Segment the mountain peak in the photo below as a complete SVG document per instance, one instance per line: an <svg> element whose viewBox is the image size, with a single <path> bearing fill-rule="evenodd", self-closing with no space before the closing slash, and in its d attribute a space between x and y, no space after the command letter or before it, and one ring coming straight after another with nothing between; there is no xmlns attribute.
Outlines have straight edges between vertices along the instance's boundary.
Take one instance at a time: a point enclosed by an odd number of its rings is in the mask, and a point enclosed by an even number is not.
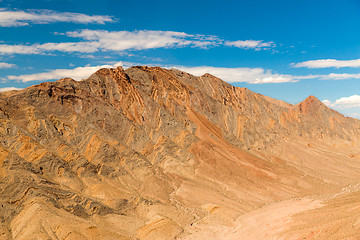
<svg viewBox="0 0 360 240"><path fill-rule="evenodd" d="M302 102L316 103L314 102L321 103L321 101L319 99L312 95L311 95Z"/></svg>
<svg viewBox="0 0 360 240"><path fill-rule="evenodd" d="M216 78L217 78L217 77L209 73L206 73L201 76L203 77Z"/></svg>
<svg viewBox="0 0 360 240"><path fill-rule="evenodd" d="M328 107L317 98L315 96L311 95L303 101L299 103L296 105L294 106L302 113L313 113L317 111L321 108L328 109Z"/></svg>

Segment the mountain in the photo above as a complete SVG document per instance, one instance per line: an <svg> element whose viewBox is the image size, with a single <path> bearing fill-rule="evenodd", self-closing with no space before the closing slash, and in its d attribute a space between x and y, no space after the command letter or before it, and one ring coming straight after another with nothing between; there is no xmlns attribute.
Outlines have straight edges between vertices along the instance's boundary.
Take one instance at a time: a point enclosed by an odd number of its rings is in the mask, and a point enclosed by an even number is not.
<svg viewBox="0 0 360 240"><path fill-rule="evenodd" d="M139 66L126 69L101 69L85 80L75 81L69 78L43 83L18 91L0 93L0 239L277 239L347 239L360 237L358 205L360 171L360 121L346 117L326 106L312 95L296 106L252 92L245 88L235 87L210 74L197 77L178 70Z"/></svg>

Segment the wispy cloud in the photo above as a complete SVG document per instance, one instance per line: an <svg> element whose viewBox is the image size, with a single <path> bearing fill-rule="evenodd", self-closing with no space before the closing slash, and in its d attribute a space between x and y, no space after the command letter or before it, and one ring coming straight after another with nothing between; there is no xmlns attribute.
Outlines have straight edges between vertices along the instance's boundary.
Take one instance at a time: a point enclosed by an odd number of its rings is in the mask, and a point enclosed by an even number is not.
<svg viewBox="0 0 360 240"><path fill-rule="evenodd" d="M354 95L347 97L343 97L338 99L333 102L332 102L329 100L323 100L322 102L326 105L333 108L338 108L342 109L345 108L349 108L360 107L360 95Z"/></svg>
<svg viewBox="0 0 360 240"><path fill-rule="evenodd" d="M340 74L334 73L322 75L306 75L300 76L285 74L278 74L269 69L257 68L249 68L243 67L233 68L206 66L198 66L194 67L180 66L175 66L163 65L164 68L175 68L187 72L196 76L200 76L206 73L209 73L229 83L240 82L245 82L253 84L274 83L278 83L295 82L307 79L330 80L360 79L360 74L352 74L344 73ZM79 67L72 69L55 69L40 73L20 75L12 75L2 78L2 81L13 80L25 82L32 81L41 81L58 79L66 77L70 77L76 80L80 80L87 77L92 73L101 68L109 68L119 66L129 67L133 65L145 65L142 63L118 62L105 65L91 66ZM13 67L16 65L4 63L4 67ZM84 48L82 52L88 52L88 49ZM0 68L3 66L0 62ZM152 64L144 64L147 65L152 66ZM70 49L66 50L70 52Z"/></svg>
<svg viewBox="0 0 360 240"><path fill-rule="evenodd" d="M12 68L16 66L15 64L11 64L3 62L0 62L0 69L3 68Z"/></svg>
<svg viewBox="0 0 360 240"><path fill-rule="evenodd" d="M319 75L320 79L327 80L338 80L355 79L360 79L360 74L355 74L343 73L337 74L339 73L330 73L332 74L324 75Z"/></svg>
<svg viewBox="0 0 360 240"><path fill-rule="evenodd" d="M360 73L331 73L327 74L318 74L312 75L314 74L298 76L293 76L294 79L299 80L313 79L324 80L341 80L356 79L360 79Z"/></svg>
<svg viewBox="0 0 360 240"><path fill-rule="evenodd" d="M318 60L314 60L302 62L294 64L292 64L293 67L297 67L297 68L301 67L312 68L340 68L347 67L356 68L360 67L360 59L350 60L345 60L327 59L322 59Z"/></svg>
<svg viewBox="0 0 360 240"><path fill-rule="evenodd" d="M349 115L354 118L356 118L360 119L360 113L350 113Z"/></svg>
<svg viewBox="0 0 360 240"><path fill-rule="evenodd" d="M237 48L252 49L259 50L263 49L267 49L275 47L275 45L272 41L270 42L264 42L261 40L247 40L241 41L243 40L240 40L236 41L225 41L224 45L225 44L226 46L239 47Z"/></svg>
<svg viewBox="0 0 360 240"><path fill-rule="evenodd" d="M97 51L99 47L99 43L91 42L64 42L62 43L47 43L43 44L25 45L16 45L0 44L0 54L4 55L19 54L41 54L58 51L61 52L68 52L89 53L93 53Z"/></svg>
<svg viewBox="0 0 360 240"><path fill-rule="evenodd" d="M229 83L236 82L246 82L255 84L268 83L275 83L296 82L302 80L310 79L325 80L339 80L356 79L360 79L360 73L348 74L350 73L336 73L313 75L295 75L281 74L273 73L272 70L266 70L262 68L224 68L204 66L196 67L174 67L199 76L205 73L209 73L218 77Z"/></svg>
<svg viewBox="0 0 360 240"><path fill-rule="evenodd" d="M79 67L72 69L55 69L40 73L21 75L11 75L6 77L5 80L9 80L25 82L34 81L38 81L55 80L67 77L73 78L73 79L78 81L84 79L88 77L93 73L102 68L111 68L119 66L129 66L131 63L130 64L126 62L118 62L118 63L106 65L91 66Z"/></svg>
<svg viewBox="0 0 360 240"><path fill-rule="evenodd" d="M209 73L229 83L238 82L245 82L254 84L271 83L276 83L293 82L298 81L294 77L290 75L278 74L274 73L270 70L266 70L261 68L226 68L206 66L192 67L177 66L176 68L181 70L192 74L196 76L200 76L206 73Z"/></svg>
<svg viewBox="0 0 360 240"><path fill-rule="evenodd" d="M98 30L82 30L75 32L68 32L64 35L74 38L80 38L84 41L76 42L46 43L42 44L24 45L14 45L0 44L0 54L38 54L57 51L64 52L93 53L101 51L114 51L139 50L161 48L175 48L186 47L207 48L211 46L215 46L219 44L219 39L207 37L200 35L190 35L182 32L162 31L150 31L146 30L142 31L135 31L131 32L127 31L117 31L113 32Z"/></svg>
<svg viewBox="0 0 360 240"><path fill-rule="evenodd" d="M15 90L20 90L23 88L10 87L6 87L4 88L0 88L0 92L10 91Z"/></svg>
<svg viewBox="0 0 360 240"><path fill-rule="evenodd" d="M270 70L266 70L261 68L226 68L203 66L196 67L176 66L177 67L169 66L161 66L165 68L173 68L180 69L196 76L200 76L206 73L209 73L229 83L238 82L246 82L255 84L268 83L274 83L293 82L297 81L294 77L290 75L278 74L274 73ZM38 81L55 80L67 77L71 77L75 80L85 79L100 68L113 68L118 66L122 66L125 68L135 65L144 65L140 63L122 62L117 62L105 65L91 66L79 67L72 69L56 69L34 74L18 75L11 75L4 78L5 81L10 81L8 80L25 82L34 81Z"/></svg>
<svg viewBox="0 0 360 240"><path fill-rule="evenodd" d="M331 107L332 102L329 100L326 99L321 102L323 103L327 106Z"/></svg>
<svg viewBox="0 0 360 240"><path fill-rule="evenodd" d="M312 75L296 76L295 77L295 78L300 80L307 79L312 79L329 80L339 80L356 79L360 79L360 73L351 74L347 73L331 73L329 74Z"/></svg>
<svg viewBox="0 0 360 240"><path fill-rule="evenodd" d="M219 40L215 38L205 38L205 36L187 34L183 32L163 31L153 31L147 30L128 32L130 31L112 31L112 32L100 30L89 30L84 30L73 32L67 32L66 35L70 37L81 38L88 41L93 45L91 46L97 45L98 49L104 50L121 51L129 49L141 50L145 49L162 48L172 48L188 46L193 47L207 47L217 45Z"/></svg>
<svg viewBox="0 0 360 240"><path fill-rule="evenodd" d="M0 44L0 54L40 54L57 51L64 52L93 53L98 52L115 51L120 52L128 50L140 50L162 48L181 48L185 47L200 48L207 48L219 46L232 46L247 49L253 49L257 50L264 49L275 46L271 41L267 43L260 41L249 40L241 41L228 42L216 36L196 34L188 34L183 32L142 30L140 31L116 31L94 30L84 29L82 30L55 34L64 35L73 39L79 39L81 41L53 43L48 43L27 45L23 44L14 45L4 44Z"/></svg>
<svg viewBox="0 0 360 240"><path fill-rule="evenodd" d="M4 55L5 54L40 54L41 52L40 48L39 50L37 46L38 45L16 45L0 44L0 54Z"/></svg>
<svg viewBox="0 0 360 240"><path fill-rule="evenodd" d="M67 32L66 35L70 37L75 37L90 41L97 41L103 49L112 50L117 50L134 49L138 50L154 48L166 48L190 46L191 47L205 48L222 45L236 47L246 49L259 49L274 47L276 45L272 42L267 42L252 40L226 41L216 36L209 36L198 34L188 34L183 32L165 31L153 31L147 30L130 32L126 31L111 31L113 32L98 30L90 30L87 29L73 32Z"/></svg>
<svg viewBox="0 0 360 240"><path fill-rule="evenodd" d="M0 9L0 27L11 27L26 26L30 24L45 24L57 22L67 22L87 24L92 23L100 24L104 24L107 22L113 22L114 18L110 16L96 15L89 15L78 13L63 12L59 12L48 10L25 10L27 11L18 10Z"/></svg>

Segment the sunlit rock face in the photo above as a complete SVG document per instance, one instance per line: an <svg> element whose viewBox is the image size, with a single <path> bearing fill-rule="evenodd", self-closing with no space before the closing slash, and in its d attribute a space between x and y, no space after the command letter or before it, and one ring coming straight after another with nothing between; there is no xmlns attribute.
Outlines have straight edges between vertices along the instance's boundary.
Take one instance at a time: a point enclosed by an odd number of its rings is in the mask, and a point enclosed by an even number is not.
<svg viewBox="0 0 360 240"><path fill-rule="evenodd" d="M198 77L177 70L143 66L126 69L101 69L85 80L75 81L69 78L40 84L20 91L3 92L0 96L0 239L301 239L357 239L360 235L360 210L358 212L360 168L360 121L346 117L328 108L312 95L296 106L252 92L245 88L234 87L209 74Z"/></svg>

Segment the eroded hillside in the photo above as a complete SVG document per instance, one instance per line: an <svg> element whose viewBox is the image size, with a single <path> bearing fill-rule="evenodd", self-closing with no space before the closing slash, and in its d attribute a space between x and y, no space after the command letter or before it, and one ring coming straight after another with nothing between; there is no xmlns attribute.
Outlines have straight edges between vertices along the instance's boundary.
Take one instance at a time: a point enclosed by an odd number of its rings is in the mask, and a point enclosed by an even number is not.
<svg viewBox="0 0 360 240"><path fill-rule="evenodd" d="M328 108L313 96L296 105L292 105L252 92L245 88L234 87L209 74L197 77L181 71L146 67L133 67L124 71L121 67L114 69L101 69L85 80L78 82L68 78L40 84L20 91L0 93L0 197L1 205L0 237L6 239L220 239L265 239L310 237L309 239L323 239L330 236L340 239L358 235L358 213L345 218L334 213L339 207L345 209L356 206L357 187L360 177L360 121L346 117ZM333 230L337 225L351 229L344 235ZM339 221L324 222L323 218L331 217L335 214ZM262 227L256 230L257 221ZM339 214L348 215L345 210Z"/></svg>

